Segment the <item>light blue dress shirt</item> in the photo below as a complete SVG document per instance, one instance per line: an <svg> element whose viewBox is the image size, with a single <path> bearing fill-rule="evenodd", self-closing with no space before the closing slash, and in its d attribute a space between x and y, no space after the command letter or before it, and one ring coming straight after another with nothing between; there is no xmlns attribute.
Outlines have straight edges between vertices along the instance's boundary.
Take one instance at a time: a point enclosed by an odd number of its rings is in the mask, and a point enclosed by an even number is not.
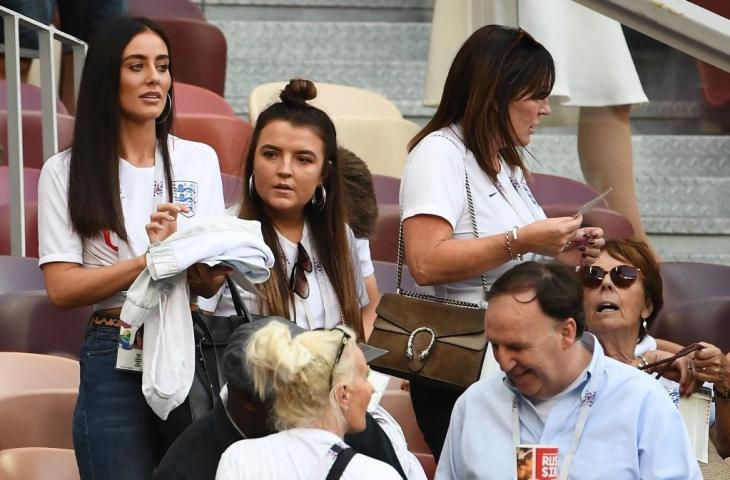
<svg viewBox="0 0 730 480"><path fill-rule="evenodd" d="M512 428L512 402L516 395L519 401L520 443L559 446L559 466L562 466L572 440L582 396L591 376L597 375L596 393L567 478L575 480L635 479L680 480L702 480L681 416L660 384L649 375L605 356L601 345L591 333L585 333L581 345L594 354L582 381L575 383L558 397L544 424L530 400L519 393L503 373L477 382L470 387L457 401L452 414L449 430L436 474L436 480L513 479L516 475L516 459Z"/></svg>

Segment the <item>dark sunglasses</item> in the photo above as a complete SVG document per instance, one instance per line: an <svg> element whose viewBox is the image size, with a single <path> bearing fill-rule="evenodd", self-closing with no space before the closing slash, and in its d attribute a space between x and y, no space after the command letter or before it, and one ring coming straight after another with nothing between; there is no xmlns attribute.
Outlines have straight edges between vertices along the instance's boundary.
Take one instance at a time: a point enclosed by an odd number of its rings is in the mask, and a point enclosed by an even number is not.
<svg viewBox="0 0 730 480"><path fill-rule="evenodd" d="M577 267L576 270L584 286L588 288L598 288L602 283L607 273L609 273L612 281L615 286L622 289L629 288L637 279L641 269L627 265L618 265L610 270L610 273L598 266L589 266Z"/></svg>
<svg viewBox="0 0 730 480"><path fill-rule="evenodd" d="M309 287L306 273L311 272L313 267L310 257L300 242L298 243L297 258L292 270L292 271L289 281L289 289L304 299L308 298L309 294Z"/></svg>
<svg viewBox="0 0 730 480"><path fill-rule="evenodd" d="M341 342L333 363L330 374L330 389L334 388L333 381L334 371L341 358L346 344L351 337L346 331L338 327L334 327L331 331L338 330L343 334Z"/></svg>

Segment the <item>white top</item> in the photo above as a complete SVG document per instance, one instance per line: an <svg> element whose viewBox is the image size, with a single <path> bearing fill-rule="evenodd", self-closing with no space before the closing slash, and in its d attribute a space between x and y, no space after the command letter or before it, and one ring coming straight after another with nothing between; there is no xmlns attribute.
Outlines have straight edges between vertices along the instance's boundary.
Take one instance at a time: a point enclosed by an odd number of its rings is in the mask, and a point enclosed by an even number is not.
<svg viewBox="0 0 730 480"><path fill-rule="evenodd" d="M155 187L155 167L135 167L120 157L119 166L119 178L122 207L129 243L121 242L115 233L107 231L101 232L95 237L84 241L72 228L68 206L68 187L70 160L70 149L51 157L44 165L39 179L38 192L39 264L54 262L72 262L88 267L110 266L120 261L133 258L145 252L149 244L145 226L156 207L154 193ZM170 136L168 140L173 182L172 189L175 202L186 204L190 209L190 213L182 213L178 219L179 229L201 217L223 214L224 208L221 178L217 156L214 150L207 145ZM96 309L119 307L124 303L121 294L117 294L96 305ZM158 147L155 162L162 162L161 152Z"/></svg>
<svg viewBox="0 0 730 480"><path fill-rule="evenodd" d="M283 431L262 438L241 440L230 446L221 456L215 480L259 480L266 479L307 480L324 480L337 457L330 447L337 444L347 449L346 444L335 434L326 430L298 428ZM356 454L350 461L341 478L345 480L401 480L400 476L393 467L383 462L361 454Z"/></svg>
<svg viewBox="0 0 730 480"><path fill-rule="evenodd" d="M515 478L516 460L512 428L512 406L514 397L518 399L520 443L559 446L559 467L570 447L581 404L586 401L591 407L567 478L575 480L636 479L698 480L702 478L681 416L659 383L638 369L606 357L600 344L592 334L584 333L583 344L593 355L583 381L573 386L557 399L545 422L540 418L533 403L517 391L504 374L480 380L474 384L457 400L452 414L448 433L436 474L436 480L504 479ZM595 391L585 391L596 375Z"/></svg>
<svg viewBox="0 0 730 480"><path fill-rule="evenodd" d="M340 308L337 298L318 258L311 247L308 227L305 223L301 242L313 263L312 272L306 272L309 289L309 295L305 300L294 293L294 312L297 325L306 329L331 328L341 323ZM367 240L356 239L348 225L347 230L349 252L353 263L357 294L361 308L366 306L369 302L363 278L374 273ZM199 305L203 310L214 311L216 315L222 316L235 315L235 308L228 288L225 284L214 299L201 299ZM286 266L286 277L290 276L297 258L298 246L277 232L283 256L282 260ZM252 313L260 313L256 293L245 290L239 286L238 291L248 311Z"/></svg>
<svg viewBox="0 0 730 480"><path fill-rule="evenodd" d="M468 173L479 237L502 235L516 226L520 227L547 218L534 198L520 170L512 171L504 162L497 177L505 195L499 192L497 187L479 167L473 154L467 150L460 138L461 130L459 126L451 126L429 134L410 152L401 182L400 201L403 220L421 214L435 215L448 221L453 229L453 239L470 239L474 238L465 189L465 166ZM480 278L476 277L468 280L434 286L435 296L484 303L484 295ZM519 261L510 261L485 273L489 287L503 273L516 265ZM537 260L539 256L532 254L526 254L524 260Z"/></svg>

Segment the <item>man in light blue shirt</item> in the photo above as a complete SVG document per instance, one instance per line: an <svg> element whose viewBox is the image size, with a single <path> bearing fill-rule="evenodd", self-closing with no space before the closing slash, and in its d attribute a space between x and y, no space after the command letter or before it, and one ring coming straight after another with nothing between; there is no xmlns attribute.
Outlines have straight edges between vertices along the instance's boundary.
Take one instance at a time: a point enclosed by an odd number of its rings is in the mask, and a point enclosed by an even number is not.
<svg viewBox="0 0 730 480"><path fill-rule="evenodd" d="M643 372L605 356L599 343L591 333L584 333L583 289L572 268L563 265L526 262L503 274L493 285L485 320L487 338L492 342L496 359L504 373L475 382L458 400L451 417L450 427L436 474L436 480L511 479L516 477L516 444L555 446L559 447L558 478L579 480L602 479L702 479L681 416L659 383Z"/></svg>

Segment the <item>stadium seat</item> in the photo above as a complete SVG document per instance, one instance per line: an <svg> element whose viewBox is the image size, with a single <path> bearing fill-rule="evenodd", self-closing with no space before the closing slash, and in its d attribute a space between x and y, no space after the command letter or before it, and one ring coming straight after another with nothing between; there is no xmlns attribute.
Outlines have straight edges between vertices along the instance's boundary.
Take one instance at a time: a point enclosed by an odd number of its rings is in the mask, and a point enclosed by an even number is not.
<svg viewBox="0 0 730 480"><path fill-rule="evenodd" d="M661 266L661 274L663 285L664 310L669 310L676 306L689 301L699 301L704 298L727 295L730 293L730 266L690 262L663 262Z"/></svg>
<svg viewBox="0 0 730 480"><path fill-rule="evenodd" d="M42 116L40 111L22 111L22 118L23 140L23 151L24 167L28 167L40 169L44 163L42 147ZM58 126L58 152L70 148L73 138L74 118L68 115L57 114ZM2 158L0 162L3 165L8 165L7 144L7 111L3 110L0 113L0 146L2 149Z"/></svg>
<svg viewBox="0 0 730 480"><path fill-rule="evenodd" d="M397 280L396 282L397 268L396 263L386 262L385 261L373 260L374 272L378 284L378 288L381 294L390 293L396 293ZM416 291L416 285L410 274L406 265L403 265L403 270L401 284L402 290L409 291Z"/></svg>
<svg viewBox="0 0 730 480"><path fill-rule="evenodd" d="M41 89L37 86L26 83L21 83L21 107L22 111L34 111L39 112L42 110L41 95ZM0 83L0 110L5 111L7 110L7 81L1 78ZM57 113L59 114L68 115L69 113L64 104L59 100L57 100Z"/></svg>
<svg viewBox="0 0 730 480"><path fill-rule="evenodd" d="M601 227L604 231L604 237L607 239L628 239L634 237L634 231L632 226L626 218L617 212L606 208L600 208L596 207L584 215L582 227ZM543 205L543 209L547 217L552 218L552 217L571 216L575 214L581 205Z"/></svg>
<svg viewBox="0 0 730 480"><path fill-rule="evenodd" d="M72 424L73 414L78 394L76 387L72 389L49 389L29 391L7 396L0 398L0 450L25 447L43 447L73 449L72 436Z"/></svg>
<svg viewBox="0 0 730 480"><path fill-rule="evenodd" d="M569 178L547 174L533 173L528 180L528 184L535 198L538 202L544 208L549 205L576 205L581 206L600 194L587 184ZM605 208L609 208L607 202L603 198L596 207Z"/></svg>
<svg viewBox="0 0 730 480"><path fill-rule="evenodd" d="M38 182L41 170L37 168L33 168L25 167L23 179L24 187L24 195L26 200L37 201L37 196ZM0 165L0 204L7 204L10 200L9 168L7 165Z"/></svg>
<svg viewBox="0 0 730 480"><path fill-rule="evenodd" d="M401 427L405 436L409 451L416 453L431 454L431 450L426 443L422 433L417 423L409 392L400 390L386 390L381 399L380 404L398 423Z"/></svg>
<svg viewBox="0 0 730 480"><path fill-rule="evenodd" d="M724 352L730 351L730 296L722 296L710 297L689 301L673 306L668 309L663 309L650 327L650 332L654 337L675 342L682 345L703 341L708 342L718 347Z"/></svg>
<svg viewBox="0 0 730 480"><path fill-rule="evenodd" d="M434 480L437 465L433 456L431 453L415 453L415 455L421 465L428 480Z"/></svg>
<svg viewBox="0 0 730 480"><path fill-rule="evenodd" d="M174 82L174 102L175 114L201 113L235 117L234 111L224 98L210 90L194 85L178 82Z"/></svg>
<svg viewBox="0 0 730 480"><path fill-rule="evenodd" d="M37 214L37 202L26 200L25 205L25 214L26 256L38 258L38 237ZM10 212L9 203L0 203L0 255L11 255Z"/></svg>
<svg viewBox="0 0 730 480"><path fill-rule="evenodd" d="M74 451L69 449L37 447L26 447L4 450L0 452L0 478L4 480L79 480L80 478Z"/></svg>
<svg viewBox="0 0 730 480"><path fill-rule="evenodd" d="M218 156L221 172L229 175L240 176L243 162L252 132L252 127L246 122L238 117L204 114L181 114L175 116L174 134L183 138L208 144L215 150Z"/></svg>
<svg viewBox="0 0 730 480"><path fill-rule="evenodd" d="M153 17L152 19L164 30L170 40L174 66L174 76L178 81L203 87L224 97L224 92L227 60L227 46L225 37L219 28L214 25L202 21L183 18L167 18Z"/></svg>
<svg viewBox="0 0 730 480"><path fill-rule="evenodd" d="M25 392L42 389L69 388L79 388L79 362L71 359L50 355L16 352L0 352L0 394L0 398Z"/></svg>
<svg viewBox="0 0 730 480"><path fill-rule="evenodd" d="M379 205L393 204L398 205L399 203L400 178L384 175L374 174L372 176L376 198Z"/></svg>
<svg viewBox="0 0 730 480"><path fill-rule="evenodd" d="M400 211L398 205L380 205L374 235L370 240L371 260L376 260L393 263L397 261L398 234L400 218Z"/></svg>
<svg viewBox="0 0 730 480"><path fill-rule="evenodd" d="M340 116L360 116L395 119L402 119L402 115L396 106L386 98L376 93L356 87L320 82L314 82L317 89L317 97L310 103L328 113L331 117ZM249 95L249 108L250 122L254 123L260 112L273 103L279 101L279 94L289 82L275 82L260 85L254 88Z"/></svg>
<svg viewBox="0 0 730 480"><path fill-rule="evenodd" d="M19 291L30 290L40 290L45 288L44 277L38 265L38 259L30 257L21 257L0 255L0 294Z"/></svg>
<svg viewBox="0 0 730 480"><path fill-rule="evenodd" d="M189 0L127 0L128 6L128 14L131 18L140 16L147 17L180 19L179 18L205 22L206 20L202 12L199 7Z"/></svg>
<svg viewBox="0 0 730 480"><path fill-rule="evenodd" d="M76 359L78 358L83 340L84 331L93 310L91 306L62 310L51 303L44 290L34 290L0 294L0 351L22 352L60 355Z"/></svg>

